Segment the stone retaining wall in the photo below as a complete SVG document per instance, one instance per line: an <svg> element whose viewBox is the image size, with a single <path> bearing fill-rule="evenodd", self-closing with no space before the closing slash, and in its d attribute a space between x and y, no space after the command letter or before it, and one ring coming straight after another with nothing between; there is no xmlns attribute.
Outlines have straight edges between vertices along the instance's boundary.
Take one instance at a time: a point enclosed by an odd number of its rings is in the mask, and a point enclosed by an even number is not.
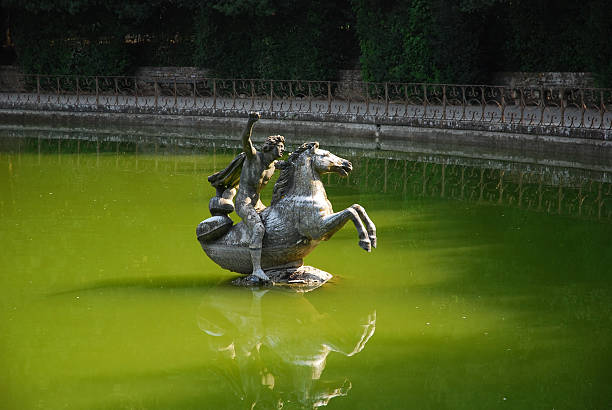
<svg viewBox="0 0 612 410"><path fill-rule="evenodd" d="M7 91L12 92L18 92L23 91L24 84L23 83L23 77L19 67L10 65L0 65L0 88Z"/></svg>
<svg viewBox="0 0 612 410"><path fill-rule="evenodd" d="M147 66L143 67L139 67L136 71L135 76L139 79L150 81L151 80L158 80L171 81L175 80L182 83L186 82L190 82L197 79L206 78L209 74L210 70L198 68L199 67L150 67Z"/></svg>
<svg viewBox="0 0 612 410"><path fill-rule="evenodd" d="M561 87L569 87L582 88L595 86L594 78L592 73L584 72L495 72L491 78L490 85L502 85L514 87L528 86ZM158 67L145 66L137 68L135 73L136 77L144 79L163 80L174 80L186 82L196 79L209 77L210 70L196 67ZM19 78L22 73L18 66L10 65L0 65L0 82L19 85ZM342 82L359 82L363 81L360 70L338 70L338 80Z"/></svg>
<svg viewBox="0 0 612 410"><path fill-rule="evenodd" d="M582 72L498 72L493 74L491 84L513 87L557 87L580 88L591 88L595 87L595 82L592 73Z"/></svg>
<svg viewBox="0 0 612 410"><path fill-rule="evenodd" d="M256 143L262 143L269 134L283 134L289 147L295 147L305 141L317 140L326 146L365 150L382 153L398 152L428 155L447 155L466 158L480 158L536 164L544 164L608 172L612 171L612 142L608 141L480 130L445 129L422 126L398 126L264 118L258 122L253 138ZM16 130L28 128L81 130L86 129L100 131L107 129L117 130L117 134L137 134L142 138L153 136L166 136L170 140L183 139L197 141L205 140L220 146L240 146L239 137L245 123L245 116L237 117L191 116L181 115L165 116L145 114L102 113L82 112L14 111L0 111L0 130Z"/></svg>
<svg viewBox="0 0 612 410"><path fill-rule="evenodd" d="M362 80L361 70L339 70L338 80L340 83L339 90L336 92L338 96L348 100L363 99L363 93L362 88L358 86Z"/></svg>

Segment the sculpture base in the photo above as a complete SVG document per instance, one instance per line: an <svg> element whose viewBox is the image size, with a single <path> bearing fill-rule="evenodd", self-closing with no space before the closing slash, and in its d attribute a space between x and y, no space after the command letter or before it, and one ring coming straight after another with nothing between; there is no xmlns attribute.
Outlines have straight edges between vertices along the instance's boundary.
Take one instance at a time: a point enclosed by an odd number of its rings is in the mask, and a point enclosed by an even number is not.
<svg viewBox="0 0 612 410"><path fill-rule="evenodd" d="M332 278L332 274L310 266L303 265L298 267L274 268L265 271L266 275L270 278L270 282L265 282L259 281L251 275L240 277L232 281L235 286L257 287L269 287L276 286L289 287L297 291L301 291L306 292L315 289L319 287Z"/></svg>

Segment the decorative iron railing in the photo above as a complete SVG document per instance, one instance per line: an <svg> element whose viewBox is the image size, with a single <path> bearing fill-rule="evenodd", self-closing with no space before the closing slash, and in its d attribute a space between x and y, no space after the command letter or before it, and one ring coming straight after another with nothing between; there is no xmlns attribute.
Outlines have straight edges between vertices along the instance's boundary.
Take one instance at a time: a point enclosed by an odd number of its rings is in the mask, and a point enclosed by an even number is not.
<svg viewBox="0 0 612 410"><path fill-rule="evenodd" d="M520 169L489 168L462 164L441 163L407 160L363 157L350 178L362 188L372 192L400 194L405 197L442 198L472 202L515 207L522 209L556 215L560 215L612 221L612 183L606 178L594 178L578 174L573 175L562 168L546 169ZM336 184L343 185L352 181L332 177L331 185Z"/></svg>
<svg viewBox="0 0 612 410"><path fill-rule="evenodd" d="M447 158L436 162L406 158L372 157L367 152L358 151L351 156L342 154L353 162L354 170L347 178L329 174L323 177L326 187L349 187L362 193L375 195L386 194L409 198L436 198L474 203L505 206L549 214L612 222L612 182L608 171L591 171L533 164L513 164L503 160L494 166L489 162L472 164L473 159ZM14 155L17 161L22 153L36 153L42 155L69 153L75 154L63 159L58 155L58 161L80 161L79 166L97 166L101 156L114 157L118 168L122 164L142 170L149 168L208 175L227 165L241 150L239 141L215 141L193 138L87 133L68 133L61 131L41 131L37 137L24 137L24 130L0 132L0 155ZM202 164L201 153L212 155L212 163ZM134 153L135 161L123 159L125 153Z"/></svg>
<svg viewBox="0 0 612 410"><path fill-rule="evenodd" d="M469 124L535 127L550 127L560 130L580 129L609 132L612 128L612 89L557 87L518 87L474 85L313 81L283 80L198 78L182 80L145 79L134 77L103 77L24 75L10 84L0 82L0 108L22 107L58 110L148 112L173 114L240 113L259 110L264 116L338 120L350 122L405 124L423 123L428 125Z"/></svg>

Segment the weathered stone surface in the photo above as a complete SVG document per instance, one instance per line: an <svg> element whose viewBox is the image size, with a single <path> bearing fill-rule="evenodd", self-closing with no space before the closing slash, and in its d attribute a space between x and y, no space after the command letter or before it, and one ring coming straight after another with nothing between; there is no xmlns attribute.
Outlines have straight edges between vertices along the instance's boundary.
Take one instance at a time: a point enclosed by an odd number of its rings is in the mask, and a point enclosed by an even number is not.
<svg viewBox="0 0 612 410"><path fill-rule="evenodd" d="M565 126L560 125L560 109L556 107L546 107L545 113L555 120L540 123L541 108L528 106L521 121L519 107L505 108L506 121L479 120L471 121L409 116L376 116L359 114L273 111L266 113L266 121L259 130L270 129L300 138L317 136L320 141L337 146L365 149L395 149L384 146L384 139L391 137L405 139L400 147L413 147L409 139L414 130L449 139L449 144L472 144L473 136L479 136L477 146L498 147L497 142L487 137L492 134L498 134L512 141L509 146L515 149L533 145L529 140L539 136L549 136L562 137L572 143L583 144L585 139L611 141L612 131L609 126L609 109L606 114L604 126L577 126L580 121L581 112L571 107L566 110L566 118L573 117L574 125L567 121ZM53 102L37 103L35 94L21 96L7 93L4 98L0 98L0 122L11 123L32 123L49 122L55 126L61 123L91 125L107 124L112 125L158 125L160 130L173 125L194 127L198 131L203 125L210 129L231 130L242 122L243 111L209 108L210 101L203 103L204 107L194 108L183 102L186 107L156 106L153 97L143 97L140 105L98 105L81 102L76 104L76 96L62 96L62 102ZM500 114L498 105L470 106L471 115L484 109L486 119ZM591 108L583 112L587 118L599 118L599 110ZM381 125L380 136L382 146L375 142L376 125ZM432 111L438 113L442 111L442 106L429 106ZM555 154L557 146L545 147L547 152ZM188 129L181 134L189 134Z"/></svg>
<svg viewBox="0 0 612 410"><path fill-rule="evenodd" d="M265 229L261 253L261 266L264 271L290 264L296 267L302 265L302 261L321 241L329 239L349 221L353 222L358 234L358 243L361 248L369 252L376 247L376 228L363 207L357 204L335 213L326 195L321 176L326 173L335 173L344 177L353 169L350 162L320 148L317 142L305 143L293 152L286 161L278 165L282 170L281 174L276 183L271 205L260 212L260 217ZM250 249L250 233L248 227L241 222L231 227L226 234L214 240L209 240L204 237L198 238L202 248L212 260L224 268L236 272L246 274L252 273Z"/></svg>
<svg viewBox="0 0 612 410"><path fill-rule="evenodd" d="M277 282L310 286L319 286L332 276L315 268L300 268L303 264L303 258L313 250L320 241L329 239L349 221L353 222L358 233L360 247L369 252L376 247L376 228L363 207L355 204L339 212L333 212L331 204L327 198L321 175L332 172L345 177L352 171L352 163L320 148L318 142L305 143L291 153L286 161L274 161L282 156L284 145L284 137L278 135L269 137L261 152L255 149L250 138L253 125L259 118L259 113L251 113L242 138L244 154L240 154L225 169L210 176L208 180L217 191L217 199L210 200L210 209L213 217L201 222L197 230L197 236L202 248L211 259L221 267L236 272L250 275L246 283L258 283ZM219 205L224 201L230 204L237 187L236 210L243 221L231 227L222 235L216 234L229 225L225 215L214 215L226 211ZM266 208L260 200L259 194L276 169L280 169L281 173L275 184L271 205Z"/></svg>
<svg viewBox="0 0 612 410"><path fill-rule="evenodd" d="M211 241L219 238L226 234L231 228L234 222L227 216L225 215L217 215L203 221L197 226L196 233L198 240L203 241Z"/></svg>
<svg viewBox="0 0 612 410"><path fill-rule="evenodd" d="M213 216L220 215L228 215L234 211L234 206L232 202L225 199L225 198L214 196L209 202L209 210Z"/></svg>
<svg viewBox="0 0 612 410"><path fill-rule="evenodd" d="M557 87L584 88L595 87L595 80L593 74L588 72L497 72L492 75L491 84L502 85L512 87Z"/></svg>
<svg viewBox="0 0 612 410"><path fill-rule="evenodd" d="M266 275L270 278L270 282L263 282L251 275L244 277L240 277L232 281L233 285L249 287L284 286L290 287L297 291L309 291L319 287L332 278L332 275L329 273L311 266L303 265L298 267L288 268L271 269L265 271Z"/></svg>

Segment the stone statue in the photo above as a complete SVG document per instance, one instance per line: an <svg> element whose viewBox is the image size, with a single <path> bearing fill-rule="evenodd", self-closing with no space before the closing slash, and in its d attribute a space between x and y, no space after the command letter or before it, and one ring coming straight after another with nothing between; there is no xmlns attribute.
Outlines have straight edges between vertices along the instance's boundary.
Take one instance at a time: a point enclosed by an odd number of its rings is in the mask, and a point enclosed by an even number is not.
<svg viewBox="0 0 612 410"><path fill-rule="evenodd" d="M261 152L253 148L250 138L253 125L258 119L258 114L251 114L242 138L245 152L236 157L226 169L209 177L209 181L217 190L217 196L211 199L209 206L212 216L199 224L196 231L199 242L209 257L222 267L239 273L248 274L247 282L267 281L273 275L272 280L311 286L325 282L332 276L315 268L303 266L303 258L313 250L321 240L327 240L351 219L359 234L359 246L369 252L376 244L376 229L363 207L356 204L334 214L320 177L326 173L335 173L346 177L352 170L352 163L320 148L317 142L305 143L293 152L286 161L274 161L282 155L283 139L279 136L269 137ZM275 185L271 205L266 208L259 199L259 194L272 175L275 168L281 169L281 173ZM237 186L239 191L236 197L236 211L243 221L235 225L227 215L234 210L232 202Z"/></svg>

